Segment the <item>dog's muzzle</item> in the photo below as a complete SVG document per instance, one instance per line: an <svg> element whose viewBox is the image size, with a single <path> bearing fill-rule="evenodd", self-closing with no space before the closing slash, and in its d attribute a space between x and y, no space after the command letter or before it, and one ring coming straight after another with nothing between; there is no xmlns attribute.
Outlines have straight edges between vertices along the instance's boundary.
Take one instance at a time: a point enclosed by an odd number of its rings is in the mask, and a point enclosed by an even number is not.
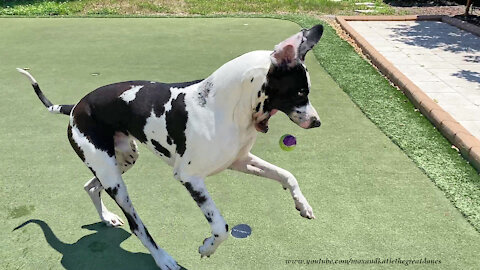
<svg viewBox="0 0 480 270"><path fill-rule="evenodd" d="M319 118L318 114L313 106L309 102L307 105L300 107L295 108L295 110L288 115L291 120L302 128L307 129L319 127L321 126L321 122Z"/></svg>
<svg viewBox="0 0 480 270"><path fill-rule="evenodd" d="M299 126L305 129L307 129L319 127L321 126L321 123L319 119L315 117L310 117L309 119L303 122L297 123Z"/></svg>
<svg viewBox="0 0 480 270"><path fill-rule="evenodd" d="M307 128L313 128L320 127L321 125L321 124L320 120L315 118L316 119L311 119L311 123L309 127Z"/></svg>

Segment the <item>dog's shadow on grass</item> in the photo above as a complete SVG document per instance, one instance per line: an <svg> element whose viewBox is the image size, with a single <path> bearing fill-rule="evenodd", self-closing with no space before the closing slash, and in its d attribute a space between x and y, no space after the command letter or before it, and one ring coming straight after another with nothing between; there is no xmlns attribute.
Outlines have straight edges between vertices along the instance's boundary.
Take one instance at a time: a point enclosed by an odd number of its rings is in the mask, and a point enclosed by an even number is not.
<svg viewBox="0 0 480 270"><path fill-rule="evenodd" d="M63 255L61 262L63 267L70 270L91 269L114 269L118 270L123 269L159 269L156 265L151 255L146 253L136 253L125 250L120 247L121 243L132 235L121 228L110 228L101 223L96 223L82 226L82 228L97 232L84 236L71 245L63 242L57 238L47 223L41 220L31 219L16 227L14 231L23 227L30 223L34 223L40 226L49 245L54 249Z"/></svg>

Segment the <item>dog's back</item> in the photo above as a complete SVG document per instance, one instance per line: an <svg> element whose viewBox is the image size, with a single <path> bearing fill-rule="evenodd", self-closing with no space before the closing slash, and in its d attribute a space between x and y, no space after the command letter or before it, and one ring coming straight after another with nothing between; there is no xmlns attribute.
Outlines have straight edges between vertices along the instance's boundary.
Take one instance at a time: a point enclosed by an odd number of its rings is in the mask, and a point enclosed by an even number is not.
<svg viewBox="0 0 480 270"><path fill-rule="evenodd" d="M147 138L144 132L146 121L153 112L157 117L161 117L165 112L165 105L170 101L172 88L183 88L201 82L201 80L198 80L189 82L169 84L149 81L131 81L116 83L101 87L93 91L80 100L73 110L72 115L74 122L82 131L88 128L83 126L93 121L101 125L113 135L116 132L122 132L133 136L142 143L146 142Z"/></svg>

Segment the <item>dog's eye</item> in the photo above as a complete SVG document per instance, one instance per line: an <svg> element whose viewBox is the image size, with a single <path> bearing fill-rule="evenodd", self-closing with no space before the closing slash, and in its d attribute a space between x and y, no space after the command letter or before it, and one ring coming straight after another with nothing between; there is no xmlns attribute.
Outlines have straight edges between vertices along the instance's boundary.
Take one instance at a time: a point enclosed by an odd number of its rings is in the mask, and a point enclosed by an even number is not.
<svg viewBox="0 0 480 270"><path fill-rule="evenodd" d="M308 92L307 89L301 89L301 90L297 92L298 96L302 97L306 96Z"/></svg>

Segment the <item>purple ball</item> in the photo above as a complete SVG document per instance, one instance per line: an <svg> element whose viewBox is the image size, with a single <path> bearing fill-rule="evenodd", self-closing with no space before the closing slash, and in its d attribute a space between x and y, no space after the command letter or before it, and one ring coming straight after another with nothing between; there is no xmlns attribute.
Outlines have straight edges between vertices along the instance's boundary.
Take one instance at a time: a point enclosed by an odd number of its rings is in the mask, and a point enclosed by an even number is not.
<svg viewBox="0 0 480 270"><path fill-rule="evenodd" d="M296 143L296 138L294 136L290 135L286 135L283 139L283 144L288 147L296 145L297 141Z"/></svg>

